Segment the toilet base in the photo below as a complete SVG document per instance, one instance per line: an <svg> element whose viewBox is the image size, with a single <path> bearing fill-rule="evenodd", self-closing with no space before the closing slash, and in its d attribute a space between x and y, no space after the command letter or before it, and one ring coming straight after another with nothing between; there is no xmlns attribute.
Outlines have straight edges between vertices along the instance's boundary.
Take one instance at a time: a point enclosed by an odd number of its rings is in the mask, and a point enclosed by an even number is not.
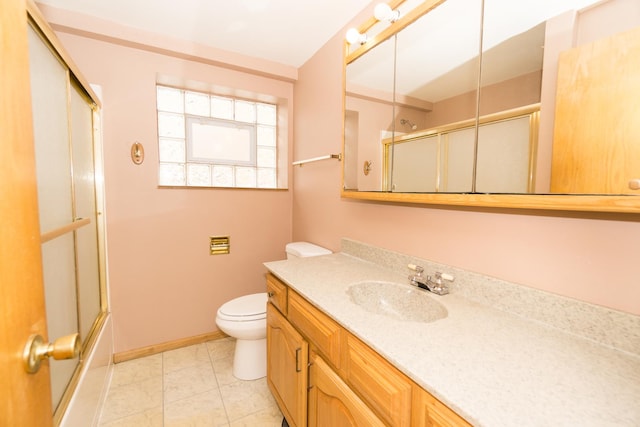
<svg viewBox="0 0 640 427"><path fill-rule="evenodd" d="M257 340L236 340L233 365L232 375L241 380L255 380L266 376L266 338Z"/></svg>

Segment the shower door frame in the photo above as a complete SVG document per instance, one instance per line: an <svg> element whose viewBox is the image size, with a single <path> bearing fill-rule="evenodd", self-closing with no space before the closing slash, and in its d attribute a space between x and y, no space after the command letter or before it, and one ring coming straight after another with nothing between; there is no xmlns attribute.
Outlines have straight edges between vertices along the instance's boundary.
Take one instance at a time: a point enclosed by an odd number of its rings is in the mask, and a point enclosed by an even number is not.
<svg viewBox="0 0 640 427"><path fill-rule="evenodd" d="M68 383L58 402L52 405L53 425L59 425L63 418L80 380L85 361L95 347L97 338L105 323L108 315L108 305L106 271L106 249L104 199L104 185L102 161L100 124L101 120L100 111L101 105L97 95L86 81L32 0L27 0L26 7L28 25L40 36L51 52L67 70L67 94L68 104L67 117L69 121L69 153L71 157L72 201L74 214L70 223L57 230L53 230L54 234L58 231L63 234L71 234L73 238L75 271L77 307L78 314L77 329L80 335L82 345L79 359L69 378ZM75 165L73 154L75 150L72 122L72 99L74 91L87 103L83 104L83 114L91 114L90 121L91 130L79 138L84 142L89 139L91 146L85 149L92 151L91 162L94 197L94 209L90 219L76 218L75 206L78 202L74 181L73 169ZM96 296L100 301L94 301L97 316L83 322L81 319L79 295L82 286L78 282L80 276L78 246L79 242L78 231L88 227L94 228L97 248L96 272L99 289ZM45 243L45 232L40 241ZM43 287L47 288L46 281ZM49 339L59 338L55 336Z"/></svg>

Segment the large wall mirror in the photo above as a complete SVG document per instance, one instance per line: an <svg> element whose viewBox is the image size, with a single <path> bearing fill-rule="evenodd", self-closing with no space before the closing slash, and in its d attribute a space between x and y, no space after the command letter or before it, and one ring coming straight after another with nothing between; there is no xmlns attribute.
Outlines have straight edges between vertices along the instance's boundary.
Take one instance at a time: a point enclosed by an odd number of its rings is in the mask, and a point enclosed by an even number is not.
<svg viewBox="0 0 640 427"><path fill-rule="evenodd" d="M635 0L542 0L522 3L509 0L411 0L390 2L402 15L363 43L346 48L343 197L408 202L481 206L632 212L640 212L640 103L636 100L640 89L640 4ZM359 31L376 31L368 22Z"/></svg>

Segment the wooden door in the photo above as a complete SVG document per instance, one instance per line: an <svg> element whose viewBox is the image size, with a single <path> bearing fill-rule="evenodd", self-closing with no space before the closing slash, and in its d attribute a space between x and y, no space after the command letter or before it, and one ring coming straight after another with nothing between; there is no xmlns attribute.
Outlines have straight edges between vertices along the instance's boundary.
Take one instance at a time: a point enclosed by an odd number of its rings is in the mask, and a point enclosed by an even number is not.
<svg viewBox="0 0 640 427"><path fill-rule="evenodd" d="M286 319L270 302L267 306L267 383L288 423L292 427L303 427L307 425L307 406L308 344Z"/></svg>
<svg viewBox="0 0 640 427"><path fill-rule="evenodd" d="M6 426L44 427L52 425L52 413L48 362L44 362L37 373L29 374L25 371L22 355L27 340L31 334L39 334L48 340L45 316L40 245L40 233L37 200L37 192L30 96L27 33L27 16L25 0L12 0L3 3L0 12L0 111L0 363L0 421Z"/></svg>
<svg viewBox="0 0 640 427"><path fill-rule="evenodd" d="M629 180L640 178L640 103L637 98L640 91L640 27L565 52L561 55L559 63L552 168L551 192L556 193L585 193L640 194L639 190L629 190Z"/></svg>
<svg viewBox="0 0 640 427"><path fill-rule="evenodd" d="M323 427L327 426L336 427L381 427L386 426L366 405L318 355L314 354L312 357L309 398L309 427Z"/></svg>

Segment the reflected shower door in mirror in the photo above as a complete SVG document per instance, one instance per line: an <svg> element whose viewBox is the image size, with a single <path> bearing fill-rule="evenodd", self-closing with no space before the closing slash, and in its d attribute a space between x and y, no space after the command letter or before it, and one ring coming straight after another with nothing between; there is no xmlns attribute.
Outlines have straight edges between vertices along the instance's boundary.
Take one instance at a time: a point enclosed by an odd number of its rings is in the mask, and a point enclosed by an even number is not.
<svg viewBox="0 0 640 427"><path fill-rule="evenodd" d="M542 0L534 2L514 2L510 0L485 0L483 12L477 1L447 0L411 24L398 27L393 112L393 123L380 124L360 117L358 139L345 139L345 159L350 151L373 142L362 137L364 133L384 135L383 130L391 133L382 143L381 158L372 157L375 185L360 186L363 159L345 163L345 189L415 193L580 194L638 194L639 190L629 190L629 183L640 177L640 107L635 99L640 83L640 54L622 54L640 50L640 13L640 4L634 0ZM346 66L347 88L353 85L351 68L375 66L375 47ZM382 83L366 81L370 90L389 86L389 77ZM346 116L359 112L351 103ZM480 18L482 14L482 49L480 53ZM375 171L382 164L384 171Z"/></svg>
<svg viewBox="0 0 640 427"><path fill-rule="evenodd" d="M397 35L396 106L395 126L397 131L391 144L386 140L385 158L389 160L392 179L391 190L395 192L436 192L449 191L449 186L463 192L471 192L475 138L475 118L477 114L477 96L481 23L481 2L473 0L448 0L405 28ZM452 123L466 124L448 132L441 132L441 128ZM456 151L459 156L449 156Z"/></svg>
<svg viewBox="0 0 640 427"><path fill-rule="evenodd" d="M502 131L485 135L481 132L478 142L478 150L476 191L482 193L534 193L545 194L551 192L551 171L554 137L553 133L557 92L557 71L560 52L568 49L578 28L578 11L593 4L596 0L568 0L560 2L552 0L522 3L503 0L484 0L482 72L479 102L479 115L485 116L537 104L540 110L539 114L530 116L529 126L514 128L505 127ZM570 87L569 91L579 91L578 87ZM565 117L574 124L576 118ZM492 175L492 179L485 179L488 174ZM568 143L564 140L557 143Z"/></svg>
<svg viewBox="0 0 640 427"><path fill-rule="evenodd" d="M471 119L408 135L401 135L397 137L394 145L392 139L385 140L385 157L390 158L389 152L392 146L395 150L394 191L411 192L463 193L482 192L505 193L519 193L530 192L533 184L532 154L536 144L539 113L539 103L480 117L479 120Z"/></svg>

